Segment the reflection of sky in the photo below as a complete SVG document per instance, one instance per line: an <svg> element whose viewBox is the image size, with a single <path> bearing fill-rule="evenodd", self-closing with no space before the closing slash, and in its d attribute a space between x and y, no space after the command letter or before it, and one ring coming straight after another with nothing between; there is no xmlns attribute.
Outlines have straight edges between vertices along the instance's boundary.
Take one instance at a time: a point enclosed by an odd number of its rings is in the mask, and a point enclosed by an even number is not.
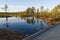
<svg viewBox="0 0 60 40"><path fill-rule="evenodd" d="M0 18L0 24L3 23L5 23L6 19L4 18Z"/></svg>
<svg viewBox="0 0 60 40"><path fill-rule="evenodd" d="M8 23L20 22L24 22L26 20L21 20L21 18L17 19L19 18L14 17L10 17L9 19L8 17ZM6 23L6 18L0 18L0 25L2 23Z"/></svg>
<svg viewBox="0 0 60 40"><path fill-rule="evenodd" d="M24 22L26 21L22 19L17 17L11 17L13 18L8 18L9 22L8 20L9 23L16 22Z"/></svg>

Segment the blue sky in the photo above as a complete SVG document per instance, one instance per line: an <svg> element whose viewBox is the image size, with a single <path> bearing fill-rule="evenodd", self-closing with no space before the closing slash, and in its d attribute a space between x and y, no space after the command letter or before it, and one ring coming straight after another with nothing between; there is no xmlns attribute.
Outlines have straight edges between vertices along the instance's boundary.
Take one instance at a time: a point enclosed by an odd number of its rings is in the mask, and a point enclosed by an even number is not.
<svg viewBox="0 0 60 40"><path fill-rule="evenodd" d="M4 11L1 9L2 6L3 8L5 4L7 4L9 8L8 7L8 11L22 11L28 8L29 7L35 6L33 7L38 8L40 8L40 6L44 6L46 10L46 8L47 8L51 10L53 7L60 3L60 0L0 0L0 7L0 11Z"/></svg>

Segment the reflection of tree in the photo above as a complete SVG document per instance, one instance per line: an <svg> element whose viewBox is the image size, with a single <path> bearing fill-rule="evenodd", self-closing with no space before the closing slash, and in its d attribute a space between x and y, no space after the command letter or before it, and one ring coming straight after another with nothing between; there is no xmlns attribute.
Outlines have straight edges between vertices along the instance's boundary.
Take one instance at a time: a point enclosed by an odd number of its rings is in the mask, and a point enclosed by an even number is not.
<svg viewBox="0 0 60 40"><path fill-rule="evenodd" d="M37 18L37 23L39 23L39 18Z"/></svg>
<svg viewBox="0 0 60 40"><path fill-rule="evenodd" d="M34 34L37 30L35 27L33 30Z"/></svg>
<svg viewBox="0 0 60 40"><path fill-rule="evenodd" d="M26 17L22 17L20 18L26 20Z"/></svg>
<svg viewBox="0 0 60 40"><path fill-rule="evenodd" d="M41 20L40 23L40 28L43 29L43 24Z"/></svg>
<svg viewBox="0 0 60 40"><path fill-rule="evenodd" d="M6 27L9 28L8 21L8 16L6 16Z"/></svg>
<svg viewBox="0 0 60 40"><path fill-rule="evenodd" d="M28 19L30 18L26 19L27 23L31 24L29 23L34 24L35 24L34 18Z"/></svg>

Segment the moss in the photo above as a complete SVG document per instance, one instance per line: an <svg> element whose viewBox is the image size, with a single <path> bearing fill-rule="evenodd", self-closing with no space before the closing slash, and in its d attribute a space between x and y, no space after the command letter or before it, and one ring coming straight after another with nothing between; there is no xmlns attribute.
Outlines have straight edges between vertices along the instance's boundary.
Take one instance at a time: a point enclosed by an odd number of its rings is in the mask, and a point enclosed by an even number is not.
<svg viewBox="0 0 60 40"><path fill-rule="evenodd" d="M6 29L0 29L0 40L20 40L24 37L21 35L22 34L15 31L10 31Z"/></svg>

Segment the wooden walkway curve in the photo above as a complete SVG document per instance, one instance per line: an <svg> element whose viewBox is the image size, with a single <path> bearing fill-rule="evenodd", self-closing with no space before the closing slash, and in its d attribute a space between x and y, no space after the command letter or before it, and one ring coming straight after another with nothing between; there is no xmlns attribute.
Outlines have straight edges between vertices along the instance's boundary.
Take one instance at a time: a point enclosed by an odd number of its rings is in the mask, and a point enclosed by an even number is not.
<svg viewBox="0 0 60 40"><path fill-rule="evenodd" d="M25 39L28 40L60 40L60 24L58 24L56 25L50 29L39 35L31 39Z"/></svg>

